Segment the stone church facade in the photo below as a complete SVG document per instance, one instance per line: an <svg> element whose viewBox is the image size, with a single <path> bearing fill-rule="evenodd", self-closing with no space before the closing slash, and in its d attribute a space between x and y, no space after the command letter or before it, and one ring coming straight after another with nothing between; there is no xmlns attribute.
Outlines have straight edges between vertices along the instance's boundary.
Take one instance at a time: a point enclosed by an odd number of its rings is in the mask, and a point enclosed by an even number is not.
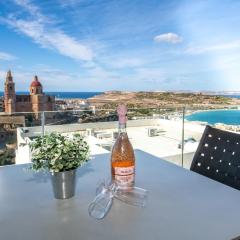
<svg viewBox="0 0 240 240"><path fill-rule="evenodd" d="M15 85L10 69L7 73L5 84L4 93L4 103L5 113L24 112L35 112L35 113L43 111L54 111L55 109L55 97L53 96L46 95L44 94L42 84L38 81L38 77L36 76L35 76L30 86L30 94L28 95L20 94L22 95L16 95L15 89Z"/></svg>

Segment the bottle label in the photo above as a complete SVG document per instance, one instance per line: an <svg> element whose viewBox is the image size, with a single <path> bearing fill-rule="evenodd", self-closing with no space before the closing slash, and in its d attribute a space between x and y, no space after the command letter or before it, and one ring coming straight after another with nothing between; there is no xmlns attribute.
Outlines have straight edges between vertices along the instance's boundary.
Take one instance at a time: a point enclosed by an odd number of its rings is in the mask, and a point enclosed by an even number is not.
<svg viewBox="0 0 240 240"><path fill-rule="evenodd" d="M114 168L115 172L115 175L125 176L128 175L133 174L135 169L134 170L134 166L130 166L132 167L116 167Z"/></svg>
<svg viewBox="0 0 240 240"><path fill-rule="evenodd" d="M126 187L131 186L134 184L134 177L135 167L133 166L129 167L116 167L114 168L115 172L115 174L114 178L117 183L122 187Z"/></svg>

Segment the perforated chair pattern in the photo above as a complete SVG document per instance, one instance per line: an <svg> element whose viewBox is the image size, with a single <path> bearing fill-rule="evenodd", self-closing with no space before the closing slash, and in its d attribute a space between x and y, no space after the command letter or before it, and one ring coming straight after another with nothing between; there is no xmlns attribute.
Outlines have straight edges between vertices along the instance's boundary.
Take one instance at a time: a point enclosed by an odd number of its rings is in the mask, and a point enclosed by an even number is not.
<svg viewBox="0 0 240 240"><path fill-rule="evenodd" d="M202 137L197 150L194 156L190 169L195 172L227 185L240 190L240 134L230 132L221 130L208 126L207 125Z"/></svg>

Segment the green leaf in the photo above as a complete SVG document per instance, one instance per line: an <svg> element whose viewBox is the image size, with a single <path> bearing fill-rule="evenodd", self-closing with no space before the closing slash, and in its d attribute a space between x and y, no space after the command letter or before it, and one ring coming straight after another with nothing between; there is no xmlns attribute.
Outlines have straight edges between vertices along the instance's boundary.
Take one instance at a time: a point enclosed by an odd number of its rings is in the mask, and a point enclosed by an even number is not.
<svg viewBox="0 0 240 240"><path fill-rule="evenodd" d="M51 134L43 136L36 137L30 144L30 148L32 155L32 169L37 171L43 169L56 172L70 170L78 167L82 165L89 160L89 147L87 143L84 139L80 134L75 134L72 138L68 136L64 136L58 133L51 133Z"/></svg>

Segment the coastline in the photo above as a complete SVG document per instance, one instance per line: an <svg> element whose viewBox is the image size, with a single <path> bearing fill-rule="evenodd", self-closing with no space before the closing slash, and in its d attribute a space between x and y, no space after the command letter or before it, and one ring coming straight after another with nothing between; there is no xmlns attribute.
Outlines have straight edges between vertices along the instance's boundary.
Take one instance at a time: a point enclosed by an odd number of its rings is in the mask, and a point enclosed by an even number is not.
<svg viewBox="0 0 240 240"><path fill-rule="evenodd" d="M238 109L234 109L232 108L228 109L224 108L214 109L210 109L194 110L189 110L185 111L187 112L185 115L185 117L192 115L196 113L202 112L206 112L221 111L232 111L230 110L236 111L234 110L238 111L236 110L240 111L240 106L235 106L239 108Z"/></svg>
<svg viewBox="0 0 240 240"><path fill-rule="evenodd" d="M236 126L240 126L240 120L239 122L240 113L240 109L216 109L212 110L198 110L187 114L185 118L185 121L190 122L197 122L201 124L208 124L214 126L231 126L235 128ZM232 113L232 117L231 115L230 118L223 115L224 112L224 115L227 111L228 112ZM187 118L196 114L200 115L198 116L196 116L196 120L194 119L189 119ZM217 117L217 121L212 120L215 118L214 113L219 113L220 116L217 116ZM204 114L205 113L213 113L213 114L212 116L204 115L201 116L200 114ZM200 118L206 119L206 121L199 120L197 119L202 119ZM208 117L209 119L209 120L207 119Z"/></svg>

